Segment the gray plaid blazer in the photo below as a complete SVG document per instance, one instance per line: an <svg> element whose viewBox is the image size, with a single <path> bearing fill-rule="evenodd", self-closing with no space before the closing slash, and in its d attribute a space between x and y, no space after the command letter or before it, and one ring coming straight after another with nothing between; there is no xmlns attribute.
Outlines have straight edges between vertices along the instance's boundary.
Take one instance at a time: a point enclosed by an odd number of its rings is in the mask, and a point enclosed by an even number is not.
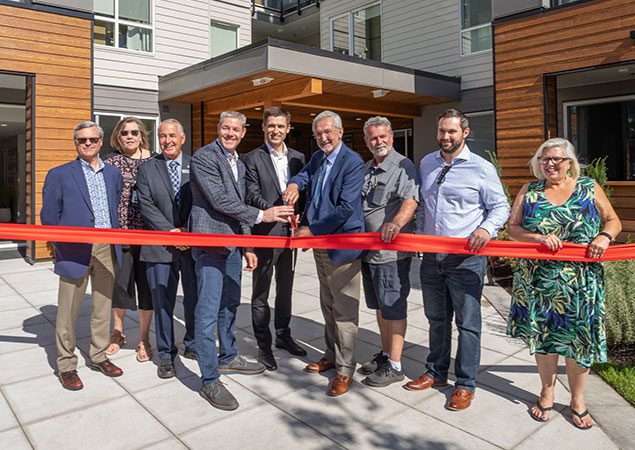
<svg viewBox="0 0 635 450"><path fill-rule="evenodd" d="M237 160L238 174L238 183L235 179L227 158L226 153L219 141L215 141L197 150L192 157L190 168L190 182L192 194L192 205L190 221L190 231L198 233L230 234L250 234L250 227L254 225L259 213L259 209L245 204L245 164L241 161ZM225 247L231 250L235 247Z"/></svg>

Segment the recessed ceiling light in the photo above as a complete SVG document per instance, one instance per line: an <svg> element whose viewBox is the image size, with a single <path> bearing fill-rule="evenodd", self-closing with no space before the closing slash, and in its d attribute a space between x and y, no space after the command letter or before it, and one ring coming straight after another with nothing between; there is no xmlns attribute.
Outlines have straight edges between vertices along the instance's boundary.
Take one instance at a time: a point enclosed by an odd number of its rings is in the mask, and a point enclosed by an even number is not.
<svg viewBox="0 0 635 450"><path fill-rule="evenodd" d="M1 127L6 127L9 125L5 123L1 123L0 126Z"/></svg>
<svg viewBox="0 0 635 450"><path fill-rule="evenodd" d="M361 121L363 119L359 117L358 117L354 119L357 121Z"/></svg>
<svg viewBox="0 0 635 450"><path fill-rule="evenodd" d="M371 90L374 98L378 98L386 96L390 91L388 90L381 89Z"/></svg>
<svg viewBox="0 0 635 450"><path fill-rule="evenodd" d="M316 116L316 113L310 113L310 116Z"/></svg>
<svg viewBox="0 0 635 450"><path fill-rule="evenodd" d="M618 72L620 73L627 74L631 72L630 68L626 67L624 68L622 68L618 69Z"/></svg>
<svg viewBox="0 0 635 450"><path fill-rule="evenodd" d="M254 110L258 111L262 110L262 107L255 107Z"/></svg>
<svg viewBox="0 0 635 450"><path fill-rule="evenodd" d="M253 79L250 81L252 82L254 86L259 86L267 84L274 80L274 78L270 77L263 77L259 78Z"/></svg>

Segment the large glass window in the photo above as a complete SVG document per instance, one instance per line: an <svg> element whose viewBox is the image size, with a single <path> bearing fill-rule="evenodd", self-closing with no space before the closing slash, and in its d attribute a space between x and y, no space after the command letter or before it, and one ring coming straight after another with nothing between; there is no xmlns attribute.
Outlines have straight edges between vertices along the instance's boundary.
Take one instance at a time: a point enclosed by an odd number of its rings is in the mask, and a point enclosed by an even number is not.
<svg viewBox="0 0 635 450"><path fill-rule="evenodd" d="M238 48L239 34L239 27L235 25L225 23L216 21L211 21L211 36L210 40L211 44L211 57L216 57L223 54Z"/></svg>
<svg viewBox="0 0 635 450"><path fill-rule="evenodd" d="M100 156L104 157L116 151L110 144L111 135L116 125L123 117L130 116L130 114L123 114L103 113L95 112L95 122L101 126L104 132L104 136L102 149L100 151ZM157 152L158 150L156 137L157 133L158 118L156 117L134 115L141 120L145 126L148 134L148 139L151 152Z"/></svg>
<svg viewBox="0 0 635 450"><path fill-rule="evenodd" d="M461 0L462 21L461 26L461 55L467 55L483 51L490 50L492 45L491 23L492 17L491 4L491 0Z"/></svg>
<svg viewBox="0 0 635 450"><path fill-rule="evenodd" d="M94 44L122 48L146 52L153 52L152 0L94 0Z"/></svg>
<svg viewBox="0 0 635 450"><path fill-rule="evenodd" d="M565 103L564 107L566 115L565 134L575 147L582 163L588 163L598 158L606 157L607 175L610 181L628 181L635 180L635 99L631 96L626 98L604 99Z"/></svg>
<svg viewBox="0 0 635 450"><path fill-rule="evenodd" d="M346 15L331 19L330 24L330 42L332 51L355 56L366 59L381 60L381 9L380 4L375 4L365 8L347 13Z"/></svg>
<svg viewBox="0 0 635 450"><path fill-rule="evenodd" d="M488 111L486 112L470 113L466 115L469 120L470 128L470 133L466 140L469 148L471 152L475 153L489 161L489 156L486 151L496 152L494 137L494 115L492 111Z"/></svg>

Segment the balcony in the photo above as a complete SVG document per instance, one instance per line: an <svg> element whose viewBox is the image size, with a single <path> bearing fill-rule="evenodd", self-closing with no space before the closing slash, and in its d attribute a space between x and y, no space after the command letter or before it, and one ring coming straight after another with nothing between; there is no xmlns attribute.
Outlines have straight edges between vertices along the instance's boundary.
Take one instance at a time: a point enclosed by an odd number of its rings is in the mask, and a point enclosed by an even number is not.
<svg viewBox="0 0 635 450"><path fill-rule="evenodd" d="M252 0L252 17L267 22L273 22L279 24L285 23L288 17L292 15L301 15L305 9L314 7L319 8L320 4L320 0Z"/></svg>

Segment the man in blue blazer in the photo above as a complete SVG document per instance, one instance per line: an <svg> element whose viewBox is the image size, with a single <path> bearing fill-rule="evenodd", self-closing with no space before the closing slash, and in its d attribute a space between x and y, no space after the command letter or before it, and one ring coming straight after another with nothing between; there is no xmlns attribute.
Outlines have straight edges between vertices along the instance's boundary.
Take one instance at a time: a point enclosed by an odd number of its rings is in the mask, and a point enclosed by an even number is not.
<svg viewBox="0 0 635 450"><path fill-rule="evenodd" d="M120 247L105 243L99 244L65 243L54 242L53 246L55 255L55 271L60 277L56 323L57 365L62 387L71 390L81 390L83 385L77 373L76 338L76 322L90 276L92 289L91 342L89 354L91 362L90 368L111 377L118 377L124 372L108 360L105 352L109 344L111 304L117 261L121 255ZM103 131L95 122L86 121L77 125L74 130L74 141L78 156L75 160L52 169L48 172L43 189L43 204L40 215L42 224L47 225L99 228L119 228L117 210L122 187L121 174L117 169L104 163L98 155L103 143Z"/></svg>
<svg viewBox="0 0 635 450"><path fill-rule="evenodd" d="M323 111L313 120L313 131L316 142L321 150L315 153L305 168L290 180L282 199L293 205L299 197L299 191L308 190L305 210L296 237L319 235L364 232L361 195L365 169L362 158L342 142L343 128L340 116L331 111ZM319 373L334 368L338 369L328 391L329 396L337 396L345 393L349 390L355 366L354 355L357 334L360 287L361 251L355 250L329 249L313 249L320 286L320 303L325 322L325 332L326 350L322 359L305 367L308 372Z"/></svg>
<svg viewBox="0 0 635 450"><path fill-rule="evenodd" d="M146 262L146 272L152 294L156 337L159 359L157 374L160 378L170 378L176 375L174 360L178 352L175 342L173 317L180 272L184 294L183 303L186 332L183 338L184 350L184 358L196 359L194 336L194 312L198 297L194 263L189 247L157 246L143 245L140 251L140 260ZM159 143L162 153L140 166L136 183L139 199L140 211L146 227L152 230L179 232L187 230L192 202L189 178L191 157L182 153L182 147L186 138L182 124L174 119L168 119L161 122L158 131Z"/></svg>

